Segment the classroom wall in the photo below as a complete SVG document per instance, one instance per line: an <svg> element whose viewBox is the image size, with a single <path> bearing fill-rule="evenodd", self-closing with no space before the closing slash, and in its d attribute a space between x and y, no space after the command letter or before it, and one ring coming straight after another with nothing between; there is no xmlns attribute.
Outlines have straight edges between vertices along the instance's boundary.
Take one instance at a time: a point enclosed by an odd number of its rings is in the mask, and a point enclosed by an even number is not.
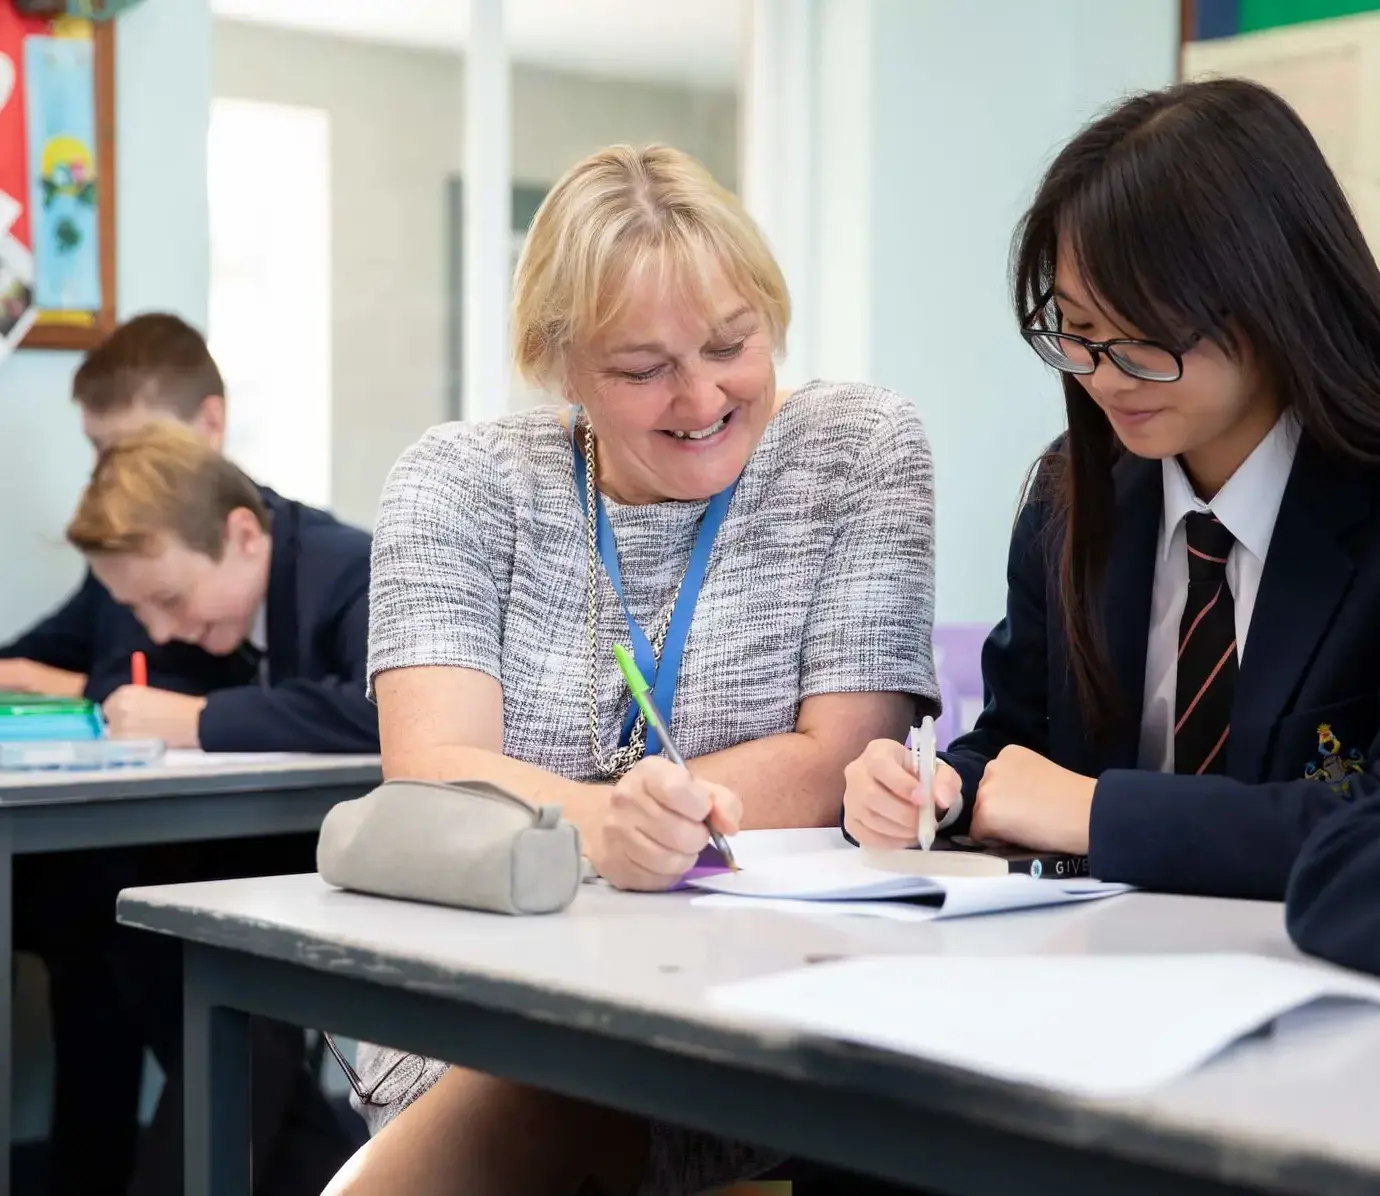
<svg viewBox="0 0 1380 1196"><path fill-rule="evenodd" d="M795 336L790 344L793 359L804 363L791 381L803 381L811 375L840 380L872 381L871 302L872 298L874 147L883 154L892 150L871 136L876 98L873 88L857 84L872 77L874 44L874 4L834 0L821 0L815 13L815 83L811 116L814 126L816 201L814 216L817 249L811 284L804 289L804 299L816 306L809 323L813 344Z"/></svg>
<svg viewBox="0 0 1380 1196"><path fill-rule="evenodd" d="M147 0L119 19L117 38L117 97L118 311L122 318L153 307L173 310L201 326L206 319L209 267L205 170L205 137L210 105L211 23L207 0ZM71 376L79 360L77 354L22 351L0 365L0 558L7 562L0 591L0 639L7 638L53 605L79 578L80 562L63 541L63 531L92 462L69 397Z"/></svg>
<svg viewBox="0 0 1380 1196"><path fill-rule="evenodd" d="M447 345L445 183L462 163L462 63L456 55L386 46L221 20L216 24L215 93L222 96L325 108L332 119L333 390L332 505L343 518L371 526L384 477L399 452L426 427L445 418ZM516 66L512 92L513 172L517 183L549 184L584 153L614 141L667 141L695 153L730 187L736 183L736 107L733 95L574 76Z"/></svg>
<svg viewBox="0 0 1380 1196"><path fill-rule="evenodd" d="M931 0L874 0L871 6L868 188L859 200L869 215L868 368L871 380L898 390L919 405L928 429L935 459L937 622L994 622L1004 611L1006 550L1023 477L1037 454L1064 426L1060 388L1019 337L1008 294L1007 267L1011 233L1052 154L1097 110L1130 90L1160 86L1173 81L1178 47L1177 0L1144 0L1111 6L1099 0L993 0L1001 18L976 21L970 7Z"/></svg>
<svg viewBox="0 0 1380 1196"><path fill-rule="evenodd" d="M914 401L925 420L934 455L936 504L936 620L941 624L993 624L1005 610L1005 561L1011 528L1028 468L1064 425L1060 385L1021 340L1008 293L1008 256L1014 228L1056 150L1100 109L1131 91L1162 86L1175 79L1180 36L1178 0L1109 5L1100 0L985 0L981 8L937 0L773 0L760 21L806 68L772 74L768 56L753 56L744 106L744 175L755 210L770 232L805 225L813 231L793 262L797 306L809 312L790 342L789 382L817 376L881 384ZM767 134L789 147L807 145L792 170L774 170ZM814 176L808 204L800 201L795 179L801 171Z"/></svg>

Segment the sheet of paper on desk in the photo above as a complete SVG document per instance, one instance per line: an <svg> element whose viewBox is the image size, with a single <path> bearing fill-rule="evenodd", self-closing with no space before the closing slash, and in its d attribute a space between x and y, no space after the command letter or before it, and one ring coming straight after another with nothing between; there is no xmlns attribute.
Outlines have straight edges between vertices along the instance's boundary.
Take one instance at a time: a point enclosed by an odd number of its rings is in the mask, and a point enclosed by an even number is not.
<svg viewBox="0 0 1380 1196"><path fill-rule="evenodd" d="M1312 964L1239 954L1122 956L904 956L852 959L716 987L708 992L711 1007L756 1021L914 1055L1008 1081L1032 1083L1084 1096L1117 1098L1151 1090L1199 1067L1226 1048L1284 1014L1326 997L1341 997L1380 1005L1380 982Z"/></svg>
<svg viewBox="0 0 1380 1196"><path fill-rule="evenodd" d="M722 907L755 905L818 916L855 914L915 921L1093 900L1126 892L1128 887L1081 879L1064 881L1036 879L1020 874L992 877L935 878L883 872L863 862L857 851L827 851L767 859L738 873L695 877L689 884L717 896L696 899L695 904ZM924 904L896 904L903 899L924 899Z"/></svg>
<svg viewBox="0 0 1380 1196"><path fill-rule="evenodd" d="M787 854L758 860L737 872L699 878L693 882L697 888L743 896L816 900L861 899L916 896L942 893L941 883L931 878L886 872L865 864L857 851L824 850Z"/></svg>
<svg viewBox="0 0 1380 1196"><path fill-rule="evenodd" d="M843 837L842 831L836 827L743 831L729 840L739 867L759 867L779 858L826 852L843 851L852 852L857 850Z"/></svg>
<svg viewBox="0 0 1380 1196"><path fill-rule="evenodd" d="M998 877L945 879L943 895L902 900L814 900L746 897L715 893L695 898L691 904L705 908L728 909L763 909L815 918L857 916L904 922L921 922L1090 902L1129 891L1129 886L1084 879L1065 882L1038 880L1018 875Z"/></svg>
<svg viewBox="0 0 1380 1196"><path fill-rule="evenodd" d="M757 868L772 860L786 856L827 851L854 851L838 827L828 828L801 828L743 831L730 839L731 847L740 868ZM728 873L729 869L717 851L711 847L703 852L698 863L669 891L677 891L692 887L700 878Z"/></svg>

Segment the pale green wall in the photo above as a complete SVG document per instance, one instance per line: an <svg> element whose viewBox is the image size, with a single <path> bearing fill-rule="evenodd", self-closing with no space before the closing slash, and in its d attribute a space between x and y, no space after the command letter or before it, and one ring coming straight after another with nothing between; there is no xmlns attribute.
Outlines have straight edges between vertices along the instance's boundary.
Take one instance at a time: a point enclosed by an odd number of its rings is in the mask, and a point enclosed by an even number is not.
<svg viewBox="0 0 1380 1196"><path fill-rule="evenodd" d="M204 328L208 297L209 261L205 162L211 91L211 23L207 0L147 0L120 18L117 30L117 205L118 310L121 319L151 308L170 310ZM7 563L0 591L0 640L6 639L56 603L80 575L80 560L63 542L63 530L92 464L70 397L70 381L80 357L74 353L21 351L0 366L0 558Z"/></svg>

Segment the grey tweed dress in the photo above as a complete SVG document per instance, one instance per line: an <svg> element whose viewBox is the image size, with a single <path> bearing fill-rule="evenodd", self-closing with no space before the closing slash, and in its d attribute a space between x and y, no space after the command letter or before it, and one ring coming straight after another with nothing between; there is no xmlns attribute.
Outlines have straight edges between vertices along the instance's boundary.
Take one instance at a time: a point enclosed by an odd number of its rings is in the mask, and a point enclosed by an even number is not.
<svg viewBox="0 0 1380 1196"><path fill-rule="evenodd" d="M685 649L672 715L679 747L691 758L794 729L800 701L813 694L900 691L938 702L930 645L933 604L933 507L931 459L920 419L911 402L877 387L816 381L800 389L781 406L746 466L714 548ZM505 754L574 780L597 780L587 722L586 525L573 481L571 443L559 409L545 406L479 425L451 424L433 429L399 459L385 487L374 538L368 675L415 666L460 666L489 673L503 686ZM683 572L705 502L624 505L606 500L630 608L645 629L654 625ZM769 1169L777 1158L760 1149L658 1124L643 1193L684 1196ZM375 1132L439 1080L446 1064L364 1044L358 1066L366 1085L380 1083L364 1114ZM610 652L627 634L616 598L604 577L598 606L597 697L605 752L615 747L628 699Z"/></svg>

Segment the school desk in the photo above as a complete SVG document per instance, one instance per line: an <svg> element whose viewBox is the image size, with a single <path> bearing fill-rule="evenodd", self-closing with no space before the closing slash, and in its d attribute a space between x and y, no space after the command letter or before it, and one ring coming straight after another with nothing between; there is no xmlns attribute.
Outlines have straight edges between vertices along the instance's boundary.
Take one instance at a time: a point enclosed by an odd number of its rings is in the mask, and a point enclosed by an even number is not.
<svg viewBox="0 0 1380 1196"><path fill-rule="evenodd" d="M1000 1083L927 1060L782 1033L764 1034L705 1015L707 987L847 955L887 953L1162 953L1244 951L1296 959L1275 904L1136 894L1078 907L914 925L867 919L816 920L773 912L696 908L685 894L637 895L590 887L564 915L520 918L482 915L335 892L314 875L130 890L119 899L120 920L184 940L187 1196L244 1196L248 1191L246 1014L264 1015L397 1046L606 1104L776 1147L786 1153L875 1174L937 1194L1043 1193L1132 1196L1283 1192L1335 1196L1376 1191L1380 1181L1380 1011L1361 1012L1343 1036L1304 1032L1261 1036L1151 1095L1108 1102L1069 1097L1032 1085Z"/></svg>
<svg viewBox="0 0 1380 1196"><path fill-rule="evenodd" d="M195 753L174 753L159 767L100 772L0 772L0 1046L0 1196L8 1196L10 1185L12 978L12 860L16 854L309 832L317 828L326 812L337 802L360 796L381 780L377 756L201 756Z"/></svg>

